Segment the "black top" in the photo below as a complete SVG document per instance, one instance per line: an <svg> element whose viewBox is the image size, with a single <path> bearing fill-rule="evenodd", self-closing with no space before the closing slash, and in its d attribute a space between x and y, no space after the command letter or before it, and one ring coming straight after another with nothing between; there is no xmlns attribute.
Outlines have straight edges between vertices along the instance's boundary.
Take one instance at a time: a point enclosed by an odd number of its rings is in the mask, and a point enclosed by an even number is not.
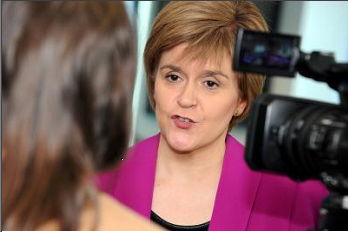
<svg viewBox="0 0 348 232"><path fill-rule="evenodd" d="M210 221L207 222L202 224L196 225L182 226L184 225L176 225L166 221L163 219L161 217L151 210L151 220L156 223L165 228L172 231L207 231L209 226Z"/></svg>

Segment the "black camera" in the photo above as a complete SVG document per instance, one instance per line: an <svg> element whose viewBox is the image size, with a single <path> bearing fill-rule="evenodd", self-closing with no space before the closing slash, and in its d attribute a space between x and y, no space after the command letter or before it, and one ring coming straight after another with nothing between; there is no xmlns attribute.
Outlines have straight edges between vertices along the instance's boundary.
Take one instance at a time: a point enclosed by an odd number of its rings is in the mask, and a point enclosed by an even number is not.
<svg viewBox="0 0 348 232"><path fill-rule="evenodd" d="M264 94L257 98L251 111L251 118L248 132L246 150L246 159L250 167L254 169L260 169L273 171L285 174L296 180L305 180L309 178L320 179L322 173L326 172L332 174L341 174L348 178L348 111L341 107L335 105L306 100L268 94ZM343 185L336 187L348 188L345 182L337 182Z"/></svg>
<svg viewBox="0 0 348 232"><path fill-rule="evenodd" d="M233 65L234 70L242 72L248 72L261 74L294 77L297 72L306 77L325 82L339 93L341 104L337 105L283 96L268 94L263 94L256 99L251 109L247 134L245 159L249 166L255 170L284 174L297 181L302 181L308 179L320 179L330 190L330 197L323 202L323 208L336 214L329 217L321 224L320 229L342 229L345 221L348 217L348 206L344 206L344 201L348 201L348 154L348 64L342 64L336 63L333 54L328 53L314 52L307 54L300 51L300 36L266 33L239 29L237 37Z"/></svg>

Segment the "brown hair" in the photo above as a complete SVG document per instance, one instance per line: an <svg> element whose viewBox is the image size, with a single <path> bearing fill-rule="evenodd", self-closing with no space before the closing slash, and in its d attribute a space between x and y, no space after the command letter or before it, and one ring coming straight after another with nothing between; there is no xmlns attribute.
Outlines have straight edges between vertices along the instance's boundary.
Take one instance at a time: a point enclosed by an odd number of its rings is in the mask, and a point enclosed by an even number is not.
<svg viewBox="0 0 348 232"><path fill-rule="evenodd" d="M154 93L154 89L155 77L160 59L163 53L182 43L188 43L187 54L191 54L192 58L213 56L218 58L227 52L232 59L236 36L238 28L242 28L263 31L268 31L267 25L258 8L252 2L242 1L172 1L157 15L150 36L147 42L144 54L144 61L147 78L148 95L152 107L155 108ZM245 118L251 106L253 100L261 93L264 83L265 77L261 75L237 73L239 88L241 92L242 99L246 100L247 104L243 113L239 117L234 116L230 121L229 129Z"/></svg>
<svg viewBox="0 0 348 232"><path fill-rule="evenodd" d="M33 230L43 223L52 219L57 220L62 230L78 230L81 212L88 203L93 203L95 188L91 187L93 172L113 166L119 161L128 144L130 109L133 88L135 59L134 35L122 2L10 2L2 2L2 127L2 152L2 225L4 230Z"/></svg>

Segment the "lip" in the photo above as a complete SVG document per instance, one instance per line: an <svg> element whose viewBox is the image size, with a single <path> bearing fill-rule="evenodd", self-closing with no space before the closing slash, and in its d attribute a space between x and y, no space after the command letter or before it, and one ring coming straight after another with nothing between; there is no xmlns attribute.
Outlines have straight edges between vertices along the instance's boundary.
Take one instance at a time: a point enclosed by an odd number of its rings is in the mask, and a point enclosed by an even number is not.
<svg viewBox="0 0 348 232"><path fill-rule="evenodd" d="M196 122L190 118L181 116L179 115L174 115L172 116L171 117L171 118L174 122L175 126L181 129L185 129L185 130L189 129L193 126L194 126ZM180 120L180 118L184 118L188 120L185 122Z"/></svg>

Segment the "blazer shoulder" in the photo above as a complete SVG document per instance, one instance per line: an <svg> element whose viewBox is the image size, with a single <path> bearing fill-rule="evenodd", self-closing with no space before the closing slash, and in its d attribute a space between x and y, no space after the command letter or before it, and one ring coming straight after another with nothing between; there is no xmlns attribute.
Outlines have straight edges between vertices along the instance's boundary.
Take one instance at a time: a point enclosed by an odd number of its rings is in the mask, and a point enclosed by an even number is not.
<svg viewBox="0 0 348 232"><path fill-rule="evenodd" d="M156 135L140 141L135 144L131 147L130 147L126 158L129 156L133 156L134 154L141 153L148 151L154 152L153 151L153 150L157 150L158 146L159 138L159 134L156 134Z"/></svg>
<svg viewBox="0 0 348 232"><path fill-rule="evenodd" d="M244 156L245 146L241 143L235 138L231 135L229 133L226 137L226 146L227 152L232 152L238 156L244 158Z"/></svg>
<svg viewBox="0 0 348 232"><path fill-rule="evenodd" d="M95 182L97 186L101 191L109 193L114 192L118 184L119 180L126 176L135 172L133 170L137 170L139 166L143 163L153 162L156 156L152 154L156 153L157 155L157 151L159 136L159 134L156 135L141 141L137 143L128 149L127 153L122 161L120 161L119 165L109 170L98 173L95 178ZM150 156L147 154L151 154Z"/></svg>
<svg viewBox="0 0 348 232"><path fill-rule="evenodd" d="M291 220L296 223L291 223L291 230L302 230L315 229L318 224L319 214L322 201L329 195L329 191L322 182L315 180L306 180L308 181L298 183L297 188L297 192L292 211Z"/></svg>

